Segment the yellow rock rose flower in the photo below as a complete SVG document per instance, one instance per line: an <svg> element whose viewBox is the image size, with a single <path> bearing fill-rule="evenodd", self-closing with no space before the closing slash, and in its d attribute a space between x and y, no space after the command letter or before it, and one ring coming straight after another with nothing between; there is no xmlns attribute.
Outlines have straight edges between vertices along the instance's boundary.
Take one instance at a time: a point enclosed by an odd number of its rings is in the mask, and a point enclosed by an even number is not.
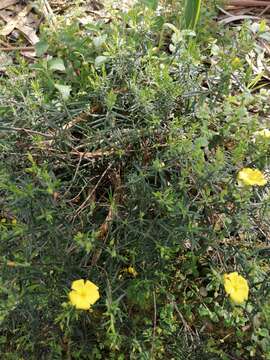
<svg viewBox="0 0 270 360"><path fill-rule="evenodd" d="M244 278L236 272L232 272L232 273L224 275L224 287L226 292L230 297L230 298L233 302L237 304L241 304L247 300L248 299L249 287L246 279Z"/></svg>
<svg viewBox="0 0 270 360"><path fill-rule="evenodd" d="M138 276L138 272L136 270L133 266L128 266L130 267L124 268L122 269L118 278L121 279L123 278L123 274L129 274L133 276L134 278Z"/></svg>
<svg viewBox="0 0 270 360"><path fill-rule="evenodd" d="M259 131L257 131L253 134L257 137L261 137L266 139L270 139L270 130L268 129L263 129Z"/></svg>
<svg viewBox="0 0 270 360"><path fill-rule="evenodd" d="M243 169L239 171L237 178L239 182L241 185L254 186L254 185L263 186L267 183L267 181L264 175L261 171L257 169L247 168L243 168Z"/></svg>
<svg viewBox="0 0 270 360"><path fill-rule="evenodd" d="M93 283L88 280L85 280L81 279L72 282L71 290L69 293L69 298L71 303L76 309L89 310L91 306L92 305L100 298L99 291L98 287Z"/></svg>
<svg viewBox="0 0 270 360"><path fill-rule="evenodd" d="M130 266L126 269L124 269L124 271L130 274L134 277L136 277L138 274L134 267Z"/></svg>

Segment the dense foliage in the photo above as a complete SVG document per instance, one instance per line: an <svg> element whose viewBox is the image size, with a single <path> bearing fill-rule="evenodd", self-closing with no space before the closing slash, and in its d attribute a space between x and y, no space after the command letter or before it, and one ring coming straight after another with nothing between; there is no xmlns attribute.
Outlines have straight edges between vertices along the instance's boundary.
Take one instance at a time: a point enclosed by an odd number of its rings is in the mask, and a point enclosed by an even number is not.
<svg viewBox="0 0 270 360"><path fill-rule="evenodd" d="M135 7L127 13L116 12L113 22L99 21L82 25L75 19L59 20L56 28L43 26L41 42L36 46L39 60L30 66L18 57L17 65L11 66L0 80L0 162L0 192L1 196L0 245L1 258L0 347L1 359L198 359L270 359L269 329L270 319L269 281L269 186L240 186L236 176L242 168L257 168L267 176L269 169L269 139L264 136L256 137L255 132L265 128L269 119L269 92L254 72L249 57L253 52L253 60L260 53L255 41L268 30L262 23L255 33L248 23L232 30L217 26L209 9L203 11L197 35L189 30L180 31L179 9L174 7L156 13L150 8ZM69 304L68 295L72 282L78 279L89 279L99 287L100 299L91 307L91 311L77 310ZM224 291L223 274L235 271L247 279L250 291L247 302L235 306Z"/></svg>

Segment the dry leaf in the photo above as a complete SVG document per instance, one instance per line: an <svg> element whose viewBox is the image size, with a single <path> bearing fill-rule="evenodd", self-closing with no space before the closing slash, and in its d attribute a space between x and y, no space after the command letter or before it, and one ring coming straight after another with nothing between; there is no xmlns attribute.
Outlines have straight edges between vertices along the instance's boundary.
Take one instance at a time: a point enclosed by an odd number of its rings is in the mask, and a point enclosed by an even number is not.
<svg viewBox="0 0 270 360"><path fill-rule="evenodd" d="M24 34L24 35L32 45L35 45L39 40L38 35L37 37L35 29L31 28L30 26L26 25L27 21L26 17L31 10L33 8L30 6L26 6L14 17L12 17L8 16L6 11L2 11L0 12L0 16L7 24L3 28L0 33L1 35L6 36L10 34L15 28L19 30L20 32Z"/></svg>
<svg viewBox="0 0 270 360"><path fill-rule="evenodd" d="M260 18L256 16L240 15L237 15L233 16L227 17L219 21L219 23L225 24L229 24L229 23L241 20L252 19L260 19Z"/></svg>
<svg viewBox="0 0 270 360"><path fill-rule="evenodd" d="M4 9L19 2L19 0L1 0L0 6L0 10Z"/></svg>

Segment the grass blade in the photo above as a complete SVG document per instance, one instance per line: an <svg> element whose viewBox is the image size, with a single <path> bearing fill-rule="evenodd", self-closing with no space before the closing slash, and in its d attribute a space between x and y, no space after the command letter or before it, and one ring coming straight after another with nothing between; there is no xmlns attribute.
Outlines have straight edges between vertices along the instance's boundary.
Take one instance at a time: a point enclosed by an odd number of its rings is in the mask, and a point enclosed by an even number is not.
<svg viewBox="0 0 270 360"><path fill-rule="evenodd" d="M199 18L201 5L201 0L186 0L185 3L184 16L183 20L184 26L182 26L186 29L196 30L195 29Z"/></svg>

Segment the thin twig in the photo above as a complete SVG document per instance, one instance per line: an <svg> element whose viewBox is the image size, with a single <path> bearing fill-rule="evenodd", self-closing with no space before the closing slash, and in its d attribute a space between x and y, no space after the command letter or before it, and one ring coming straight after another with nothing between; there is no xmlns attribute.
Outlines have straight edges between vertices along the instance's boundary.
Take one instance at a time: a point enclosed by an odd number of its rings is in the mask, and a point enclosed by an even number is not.
<svg viewBox="0 0 270 360"><path fill-rule="evenodd" d="M172 303L183 324L184 328L186 333L189 334L190 337L193 342L194 338L194 336L193 338L194 333L186 321L182 314L178 308L177 304L173 301Z"/></svg>
<svg viewBox="0 0 270 360"><path fill-rule="evenodd" d="M53 139L55 137L53 136L48 134L33 130L24 128L14 127L0 127L0 132L1 130L6 131L22 132L28 134L39 135L43 137L45 137L49 139Z"/></svg>
<svg viewBox="0 0 270 360"><path fill-rule="evenodd" d="M105 244L109 230L109 227L115 215L115 209L116 205L120 202L121 195L120 191L121 183L120 173L119 172L115 174L114 183L114 193L113 198L110 205L109 210L104 222L103 223L99 228L98 235L98 239L103 240L103 245ZM95 266L102 253L102 248L99 248L93 255L92 257L91 266Z"/></svg>
<svg viewBox="0 0 270 360"><path fill-rule="evenodd" d="M68 203L72 203L77 200L82 193L85 189L87 186L87 184L81 188L79 192L80 193L75 194L77 195L75 196L71 199L67 200Z"/></svg>
<svg viewBox="0 0 270 360"><path fill-rule="evenodd" d="M4 45L6 47L10 47L10 44L6 42L1 39L0 40L0 44Z"/></svg>
<svg viewBox="0 0 270 360"><path fill-rule="evenodd" d="M44 8L45 12L44 10L44 15L49 19L47 20L51 21L52 25L55 26L56 24L55 16L48 1L47 0L43 0Z"/></svg>
<svg viewBox="0 0 270 360"><path fill-rule="evenodd" d="M256 7L256 6L260 7L264 7L268 5L267 2L269 3L269 1L261 0L230 0L228 1L227 1L226 5L230 6L234 6L247 7L245 6L252 7Z"/></svg>
<svg viewBox="0 0 270 360"><path fill-rule="evenodd" d="M154 344L156 335L157 319L157 311L156 300L155 289L153 292L153 297L154 313L153 326L152 343L151 348L150 359L154 359Z"/></svg>
<svg viewBox="0 0 270 360"><path fill-rule="evenodd" d="M217 6L217 10L218 9L223 13L226 15L231 16L233 16L233 14L227 11L226 10L219 6Z"/></svg>
<svg viewBox="0 0 270 360"><path fill-rule="evenodd" d="M98 238L103 240L103 243L105 243L109 228L109 224L110 224L113 218L113 209L114 205L111 205L109 209L109 211L104 222L99 229ZM98 248L94 253L92 257L91 263L91 267L96 266L97 263L102 253L102 248Z"/></svg>
<svg viewBox="0 0 270 360"><path fill-rule="evenodd" d="M80 156L78 163L76 167L76 169L74 175L68 188L63 195L64 198L70 190L73 185L74 182L77 176L81 162L82 161L82 157Z"/></svg>
<svg viewBox="0 0 270 360"><path fill-rule="evenodd" d="M34 51L35 49L34 47L30 46L28 47L1 47L0 50L1 51L7 52L12 51Z"/></svg>
<svg viewBox="0 0 270 360"><path fill-rule="evenodd" d="M93 159L105 156L109 156L114 154L115 151L112 148L111 150L105 151L100 150L92 152L85 152L73 151L72 150L71 155L76 155L80 157L80 158L87 159Z"/></svg>
<svg viewBox="0 0 270 360"><path fill-rule="evenodd" d="M270 4L266 6L264 10L261 10L263 11L259 13L258 16L260 16L260 17L266 13L266 11L267 13L270 8Z"/></svg>
<svg viewBox="0 0 270 360"><path fill-rule="evenodd" d="M87 9L86 11L87 13L91 13L91 14L95 15L101 19L106 19L110 20L113 18L110 16L106 16L102 15L98 12L93 10ZM116 19L121 19L120 17L116 17Z"/></svg>
<svg viewBox="0 0 270 360"><path fill-rule="evenodd" d="M105 176L106 174L112 166L112 162L106 169L101 176L94 188L77 210L74 216L73 217L73 222L76 218L88 205L89 200L91 199L94 193L101 182Z"/></svg>

